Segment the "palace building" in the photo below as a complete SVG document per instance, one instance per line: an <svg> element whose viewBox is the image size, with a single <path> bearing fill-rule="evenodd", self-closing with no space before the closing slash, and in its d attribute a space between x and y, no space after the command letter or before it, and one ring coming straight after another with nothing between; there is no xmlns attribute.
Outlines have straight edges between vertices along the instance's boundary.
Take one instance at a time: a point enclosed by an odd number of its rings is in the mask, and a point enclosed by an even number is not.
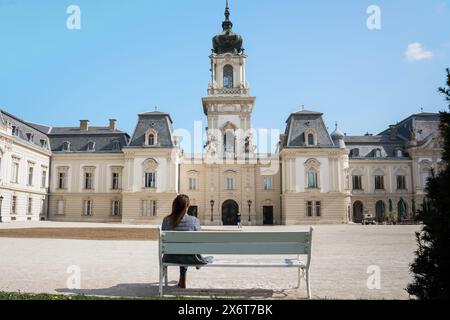
<svg viewBox="0 0 450 320"><path fill-rule="evenodd" d="M371 213L381 220L391 211L396 211L404 218L412 217L423 201L425 184L432 168L438 170L441 166L441 140L439 134L439 115L434 113L421 113L412 115L376 135L346 136L337 127L331 134L325 126L322 113L303 109L288 116L284 133L279 138L277 152L273 154L256 153L252 123L255 97L251 96L246 76L246 56L243 46L243 38L234 32L227 3L221 32L213 38L213 48L210 56L211 77L206 96L202 98L203 110L208 122L207 141L202 155L187 154L181 151L179 138L174 134L172 118L169 114L157 111L139 114L134 132L130 135L117 129L117 122L112 118L107 126L91 126L88 120L81 120L77 127L57 127L40 125L25 121L5 111L0 111L0 218L2 222L39 220L92 222L159 223L170 211L173 198L179 193L185 193L192 199L189 214L197 216L205 225L234 225L239 211L244 225L278 225L361 222L365 213Z"/></svg>

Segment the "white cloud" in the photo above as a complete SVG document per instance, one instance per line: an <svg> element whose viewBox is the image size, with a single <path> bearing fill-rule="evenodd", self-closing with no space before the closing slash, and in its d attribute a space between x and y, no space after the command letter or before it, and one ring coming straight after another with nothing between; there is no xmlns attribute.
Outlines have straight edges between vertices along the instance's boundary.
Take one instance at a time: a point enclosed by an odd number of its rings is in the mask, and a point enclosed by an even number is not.
<svg viewBox="0 0 450 320"><path fill-rule="evenodd" d="M424 48L421 43L417 42L416 42L408 45L408 46L405 53L405 59L410 62L416 61L427 60L431 60L433 57L433 52Z"/></svg>

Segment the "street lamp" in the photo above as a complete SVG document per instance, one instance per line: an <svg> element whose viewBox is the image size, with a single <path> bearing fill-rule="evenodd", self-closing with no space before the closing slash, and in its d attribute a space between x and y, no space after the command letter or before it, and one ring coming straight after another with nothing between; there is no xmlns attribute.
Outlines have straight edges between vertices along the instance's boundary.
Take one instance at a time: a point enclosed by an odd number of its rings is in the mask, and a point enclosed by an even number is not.
<svg viewBox="0 0 450 320"><path fill-rule="evenodd" d="M0 224L2 221L2 204L4 197L0 195Z"/></svg>
<svg viewBox="0 0 450 320"><path fill-rule="evenodd" d="M249 217L248 221L251 222L251 210L252 200L248 200L247 204L248 202L249 212Z"/></svg>
<svg viewBox="0 0 450 320"><path fill-rule="evenodd" d="M210 201L211 209L211 222L213 222L213 209L215 201L213 200Z"/></svg>

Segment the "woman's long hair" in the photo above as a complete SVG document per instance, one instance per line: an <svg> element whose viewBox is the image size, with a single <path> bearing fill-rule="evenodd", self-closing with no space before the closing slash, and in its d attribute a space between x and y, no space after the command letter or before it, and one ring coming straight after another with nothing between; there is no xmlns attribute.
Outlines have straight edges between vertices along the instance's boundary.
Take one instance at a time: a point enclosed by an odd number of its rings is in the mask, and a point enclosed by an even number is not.
<svg viewBox="0 0 450 320"><path fill-rule="evenodd" d="M183 218L187 211L190 205L190 201L188 196L181 194L183 195L178 195L174 200L172 206L172 213L168 216L168 220L172 228L176 228Z"/></svg>

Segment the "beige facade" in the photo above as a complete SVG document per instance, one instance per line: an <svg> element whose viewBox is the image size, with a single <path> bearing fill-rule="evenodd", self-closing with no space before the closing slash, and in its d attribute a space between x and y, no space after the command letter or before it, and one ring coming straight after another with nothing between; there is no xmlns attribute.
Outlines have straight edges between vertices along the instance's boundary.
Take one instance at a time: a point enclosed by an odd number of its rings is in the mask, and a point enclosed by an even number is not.
<svg viewBox="0 0 450 320"><path fill-rule="evenodd" d="M22 121L9 114L2 111L0 113L1 120L0 125L0 222L23 221L38 221L42 215L44 217L47 210L47 204L49 173L49 164L51 153L48 149L48 139Z"/></svg>

